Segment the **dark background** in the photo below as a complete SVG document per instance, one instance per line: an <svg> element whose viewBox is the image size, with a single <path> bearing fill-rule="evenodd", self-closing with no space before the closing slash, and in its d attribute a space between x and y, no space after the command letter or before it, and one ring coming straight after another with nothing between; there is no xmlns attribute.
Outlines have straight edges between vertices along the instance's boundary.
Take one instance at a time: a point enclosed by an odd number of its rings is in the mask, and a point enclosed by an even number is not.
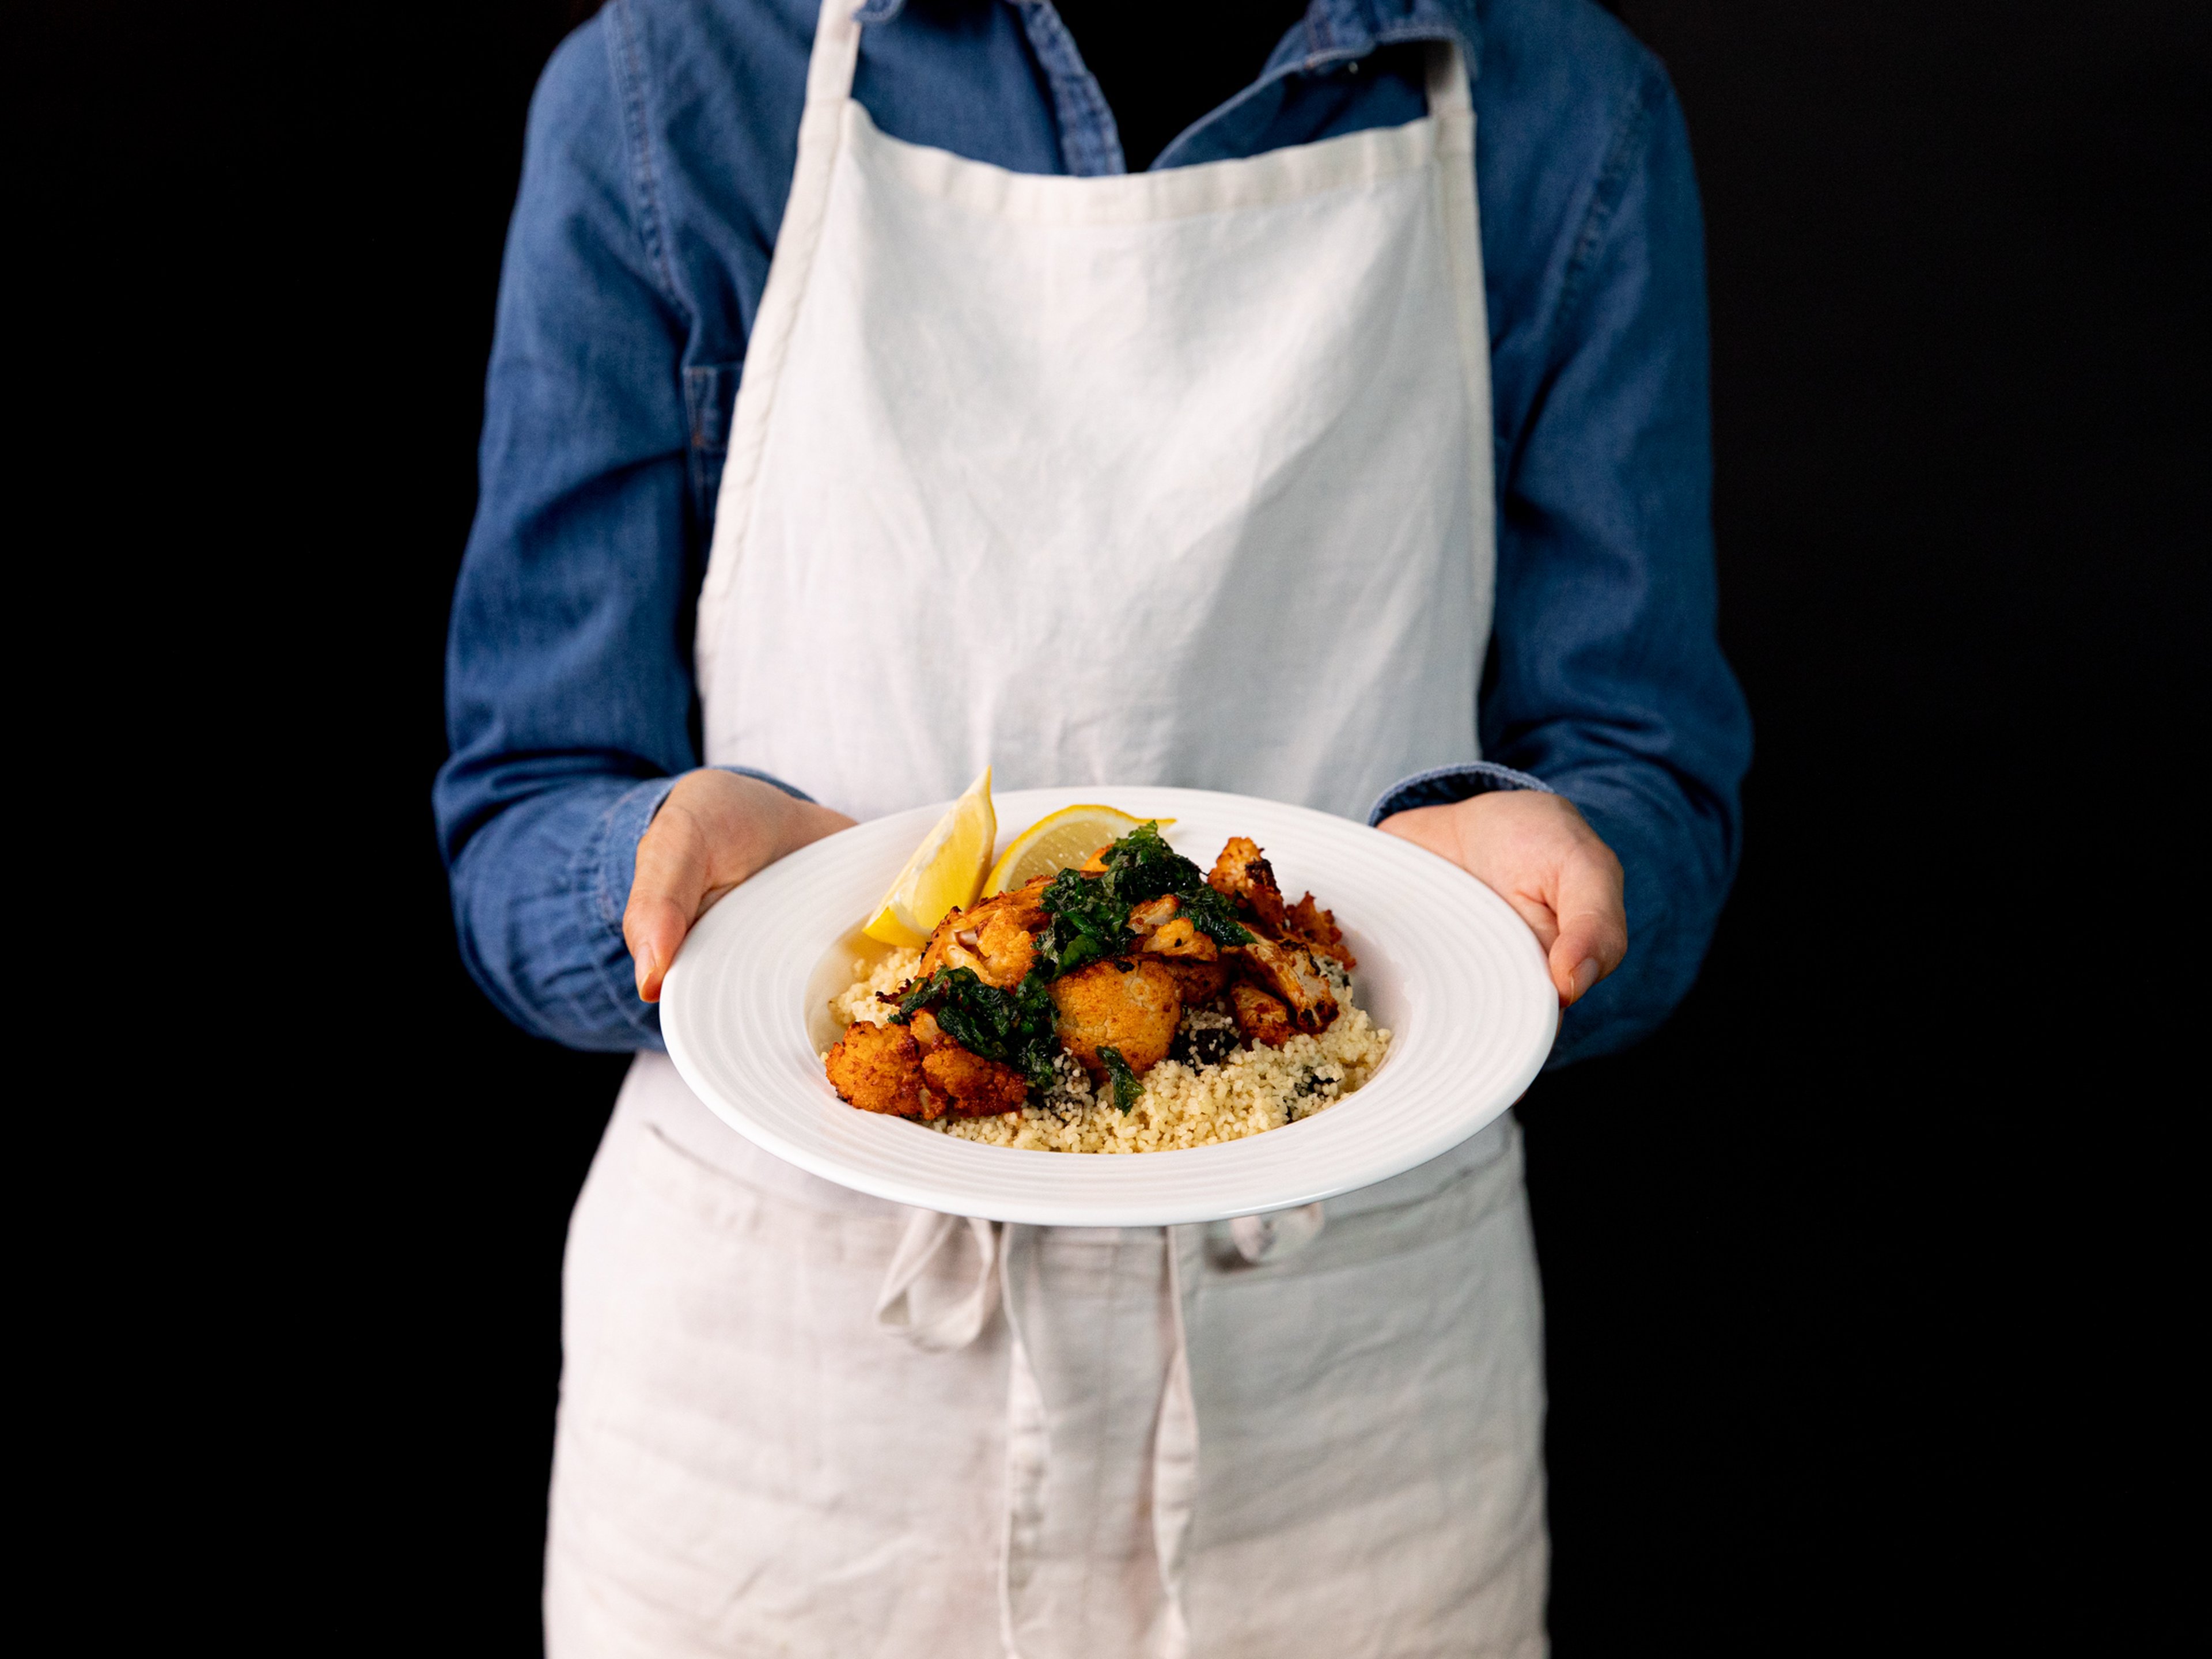
<svg viewBox="0 0 2212 1659"><path fill-rule="evenodd" d="M2175 1023L2154 1006L2198 948L2172 917L2179 711L2201 700L2207 509L2203 112L2212 103L2207 6L1624 0L1614 9L1668 63L1687 112L1708 212L1723 638L1759 722L1744 867L1702 981L1668 1028L1636 1053L1541 1079L1522 1108L1548 1312L1554 1638L1560 1658L1657 1649L1768 1654L2025 1642L2064 1652L2100 1646L2154 1577L2131 1492L2155 1491L2166 1443L2130 1425L2131 1370L2169 1364L2172 1307L2139 1317L2136 1258L2165 1248L2148 1087L2069 1042L2089 1007L2129 1038ZM345 1108L342 1134L303 1137L275 1205L313 1264L282 1308L330 1357L284 1374L313 1389L290 1492L328 1594L314 1628L485 1656L534 1651L564 1224L625 1062L562 1052L508 1028L471 987L455 956L426 796L444 749L440 682L447 605L472 507L482 373L527 97L544 56L580 15L569 0L338 15L335 28L247 10L151 10L90 0L38 16L31 44L74 50L107 96L88 118L71 78L15 72L16 100L100 185L69 212L125 223L125 270L155 270L174 295L82 383L85 441L120 391L149 397L179 427L204 418L192 380L245 337L273 350L250 420L222 429L224 466L267 453L296 510L203 549L189 581L274 607L283 645L240 660L191 652L191 670L252 707L213 748L241 767L278 735L343 787L268 819L342 848L345 919L366 970L356 1000L309 1001L300 1053L264 1058L272 1102L311 1074ZM250 257L171 258L170 231L235 228Z"/></svg>
<svg viewBox="0 0 2212 1659"><path fill-rule="evenodd" d="M1687 113L1708 209L1723 637L1759 726L1743 871L1701 983L1668 1029L1639 1052L1544 1079L1522 1108L1548 1311L1554 1636L1561 1659L1642 1649L1670 1631L1698 1651L1794 1652L1901 1639L1905 1607L1948 1605L1961 1638L2018 1620L2065 1648L2071 1613L2032 1586L2040 1526L2003 1513L2007 1490L2033 1509L2055 1497L2014 1416L2049 1306L2020 1276L2063 1287L2068 1267L1994 1218L2051 1224L2006 1189L2047 1180L2036 1145L2076 1109L2060 1081L2023 1065L2050 946L2016 917L2020 887L2069 859L2072 769L2124 770L2124 730L2183 700L2186 642L2205 617L2171 585L2206 549L2203 264L2188 239L2205 198L2205 8L1745 3L1623 4L1623 20L1668 63ZM557 1270L567 1214L623 1067L523 1038L474 994L453 953L421 791L444 751L437 686L446 601L471 507L479 383L527 93L570 12L549 3L471 7L448 19L421 79L398 90L411 137L406 198L429 237L396 226L393 297L413 418L394 443L392 715L412 733L391 811L392 856L411 860L398 924L423 940L422 1048L386 1174L412 1234L391 1279L411 1369L403 1467L436 1501L423 1518L420 1570L479 1652L531 1647L557 1359ZM1973 1565L1990 1545L2021 1549L2008 1571Z"/></svg>

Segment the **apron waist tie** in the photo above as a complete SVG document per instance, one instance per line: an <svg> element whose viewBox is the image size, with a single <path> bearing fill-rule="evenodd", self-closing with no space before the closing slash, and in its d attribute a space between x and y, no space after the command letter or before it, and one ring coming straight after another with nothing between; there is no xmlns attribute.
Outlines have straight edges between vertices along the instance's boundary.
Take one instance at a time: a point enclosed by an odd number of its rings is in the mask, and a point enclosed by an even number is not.
<svg viewBox="0 0 2212 1659"><path fill-rule="evenodd" d="M1200 1434L1189 1367L1189 1330L1208 1231L1234 1250L1230 1261L1255 1266L1296 1254L1311 1243L1326 1226L1326 1206L1317 1203L1284 1212L1237 1218L1221 1233L1202 1225L1164 1230L1172 1328L1152 1441L1151 1521L1162 1597L1146 1647L1159 1659L1188 1659L1193 1646L1185 1605L1189 1534L1197 1497ZM1014 1312L1015 1239L999 1224L915 1208L908 1214L876 1300L875 1320L884 1334L929 1352L951 1352L974 1343L1001 1305ZM1053 1450L1046 1403L1018 1319L1011 1319L1006 1524L1002 1541L1000 1592L1002 1641L1012 1659L1023 1655L1024 1627L1035 1621L1031 1581L1046 1529L1046 1488ZM925 1308L917 1293L924 1279L952 1279L963 1235L974 1243L972 1276L950 1304ZM1030 1254L1020 1253L1032 1279L1037 1266Z"/></svg>
<svg viewBox="0 0 2212 1659"><path fill-rule="evenodd" d="M968 1346L978 1337L1000 1304L1000 1224L918 1209L911 1211L877 1297L874 1318L884 1331L928 1352L951 1352ZM1229 1227L1235 1252L1248 1264L1257 1265L1291 1255L1311 1243L1326 1225L1324 1206L1317 1202L1286 1211L1237 1218ZM976 1248L976 1267L967 1291L948 1306L924 1315L916 1308L913 1288L947 1251L957 1249L963 1222Z"/></svg>
<svg viewBox="0 0 2212 1659"><path fill-rule="evenodd" d="M947 1352L963 1348L976 1340L1000 1304L1000 1226L990 1221L917 1209L911 1211L878 1294L874 1316L880 1330L928 1352ZM974 1243L978 1262L967 1291L946 1306L924 1311L915 1295L917 1282L939 1265L938 1258L958 1249L963 1229Z"/></svg>

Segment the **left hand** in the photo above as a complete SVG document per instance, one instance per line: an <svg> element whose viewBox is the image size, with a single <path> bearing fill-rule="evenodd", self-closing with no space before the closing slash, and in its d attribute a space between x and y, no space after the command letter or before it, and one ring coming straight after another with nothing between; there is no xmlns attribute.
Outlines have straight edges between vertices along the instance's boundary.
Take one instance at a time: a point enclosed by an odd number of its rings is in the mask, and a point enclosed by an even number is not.
<svg viewBox="0 0 2212 1659"><path fill-rule="evenodd" d="M658 1002L665 973L691 927L711 905L769 864L805 845L851 825L854 820L810 802L800 801L764 781L704 767L680 776L636 845L634 878L623 921L623 936L633 957L639 997L646 1002Z"/></svg>
<svg viewBox="0 0 2212 1659"><path fill-rule="evenodd" d="M1550 974L1564 1007L1571 1006L1620 964L1628 946L1621 862L1572 805L1561 797L1528 789L1489 792L1452 805L1411 809L1386 818L1379 828L1437 854L1490 886L1526 921L1547 953Z"/></svg>

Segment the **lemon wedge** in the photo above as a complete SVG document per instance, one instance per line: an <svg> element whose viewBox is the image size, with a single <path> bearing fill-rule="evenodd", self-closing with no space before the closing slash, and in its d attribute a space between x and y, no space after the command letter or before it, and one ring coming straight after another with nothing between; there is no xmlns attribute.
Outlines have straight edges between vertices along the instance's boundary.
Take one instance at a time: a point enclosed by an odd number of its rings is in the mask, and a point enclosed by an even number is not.
<svg viewBox="0 0 2212 1659"><path fill-rule="evenodd" d="M866 936L884 944L910 948L921 946L936 927L955 907L968 907L976 901L996 839L996 822L990 793L991 771L988 766L925 837L890 887L877 913L862 928Z"/></svg>
<svg viewBox="0 0 2212 1659"><path fill-rule="evenodd" d="M1101 847L1127 835L1148 821L1164 825L1176 822L1171 818L1145 820L1103 805L1078 805L1064 808L1037 821L1015 838L984 881L981 896L988 897L1016 888L1037 877L1052 875L1061 869L1081 865Z"/></svg>

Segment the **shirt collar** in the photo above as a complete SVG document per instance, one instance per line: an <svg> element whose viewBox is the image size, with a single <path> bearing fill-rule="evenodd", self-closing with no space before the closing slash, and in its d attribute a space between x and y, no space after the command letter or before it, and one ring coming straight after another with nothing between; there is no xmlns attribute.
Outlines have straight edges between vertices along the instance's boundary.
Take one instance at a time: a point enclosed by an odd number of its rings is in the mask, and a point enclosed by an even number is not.
<svg viewBox="0 0 2212 1659"><path fill-rule="evenodd" d="M1285 67L1310 68L1364 57L1379 46L1413 40L1457 37L1474 73L1481 39L1475 0L1313 0L1305 19L1305 50L1285 64L1271 58L1267 71L1279 73ZM906 0L865 0L854 15L864 25L885 23L898 16ZM1018 6L1035 5L1039 0L1002 0ZM1297 43L1287 42L1286 52Z"/></svg>

